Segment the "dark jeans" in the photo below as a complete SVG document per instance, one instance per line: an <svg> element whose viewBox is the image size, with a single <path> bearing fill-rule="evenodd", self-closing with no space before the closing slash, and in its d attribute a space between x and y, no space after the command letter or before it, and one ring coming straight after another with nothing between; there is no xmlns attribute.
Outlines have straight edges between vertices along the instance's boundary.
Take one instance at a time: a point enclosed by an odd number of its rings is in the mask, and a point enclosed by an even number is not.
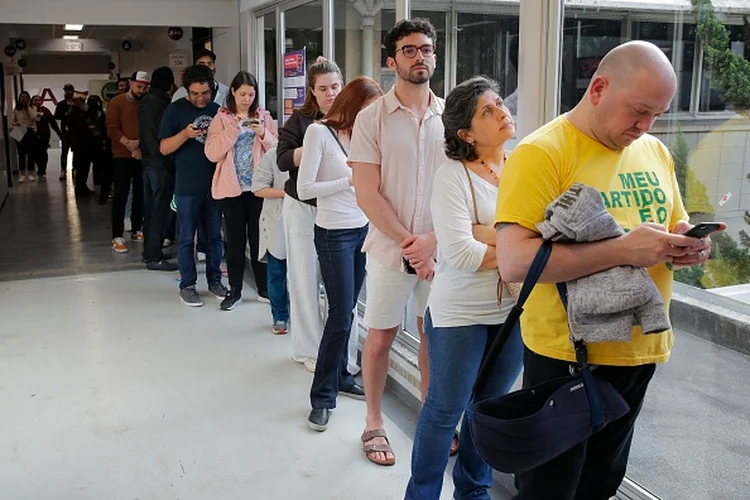
<svg viewBox="0 0 750 500"><path fill-rule="evenodd" d="M107 151L99 150L91 152L91 158L93 173L93 182L95 186L103 186L105 180L106 172L112 168L110 164L111 160L109 153Z"/></svg>
<svg viewBox="0 0 750 500"><path fill-rule="evenodd" d="M615 495L625 475L636 420L642 407L648 385L655 372L655 364L632 367L599 366L592 372L595 376L608 381L623 397L631 408L625 416L608 424L603 430L554 459L530 471L516 476L516 481L519 492L515 500L607 500ZM524 373L523 388L529 388L551 379L569 375L570 363L545 357L534 353L526 347L524 355Z"/></svg>
<svg viewBox="0 0 750 500"><path fill-rule="evenodd" d="M124 222L128 197L132 179L133 187L133 196L131 214L131 228L133 232L141 230L142 220L143 194L143 178L141 162L134 159L115 158L112 163L114 186L114 197L112 207L112 230L113 238L122 237L124 232Z"/></svg>
<svg viewBox="0 0 750 500"><path fill-rule="evenodd" d="M287 322L289 319L289 304L286 275L287 271L286 259L277 259L268 252L267 255L267 276L268 274L267 284L269 299L271 303L272 316L274 321L282 321Z"/></svg>
<svg viewBox="0 0 750 500"><path fill-rule="evenodd" d="M113 180L113 159L109 150L102 153L101 162L102 166L101 173L101 183L99 200L100 204L106 203L110 193Z"/></svg>
<svg viewBox="0 0 750 500"><path fill-rule="evenodd" d="M35 161L37 166L37 174L40 176L46 176L47 169L49 158L48 150L49 144L49 139L41 138L37 137L37 143L38 141L37 149L37 153L35 157Z"/></svg>
<svg viewBox="0 0 750 500"><path fill-rule="evenodd" d="M222 239L221 234L221 212L218 202L211 197L210 192L203 195L195 195L177 196L178 238L178 248L177 252L178 266L181 277L180 288L195 286L197 281L197 275L194 252L195 248L194 240L197 233L208 243L206 247L206 275L208 286L221 282Z"/></svg>
<svg viewBox="0 0 750 500"><path fill-rule="evenodd" d="M68 156L70 151L70 143L64 137L61 142L61 155L60 166L61 172L65 172L67 169Z"/></svg>
<svg viewBox="0 0 750 500"><path fill-rule="evenodd" d="M368 227L364 226L360 228L328 230L315 225L314 230L315 246L317 251L328 303L328 315L319 347L315 373L310 394L312 409L325 408L332 409L336 407L336 399L339 391L349 389L356 383L348 370L348 343L353 320L353 310L365 278L365 267L366 257L362 250Z"/></svg>
<svg viewBox="0 0 750 500"><path fill-rule="evenodd" d="M75 193L82 193L89 190L87 184L87 180L89 175L91 164L91 154L87 151L73 151L73 168L75 172ZM121 231L119 236L123 235Z"/></svg>
<svg viewBox="0 0 750 500"><path fill-rule="evenodd" d="M33 173L35 169L34 164L37 153L37 144L36 135L33 130L28 130L21 141L17 143L17 148L19 159L18 167L20 172Z"/></svg>
<svg viewBox="0 0 750 500"><path fill-rule="evenodd" d="M168 188L170 175L162 165L151 166L143 164L143 187L144 197L143 201L144 213L144 244L143 259L147 262L157 262L163 260L162 245L169 223L168 217L171 212L169 206L171 199L170 193Z"/></svg>
<svg viewBox="0 0 750 500"><path fill-rule="evenodd" d="M226 261L230 288L233 293L242 293L245 262L245 249L249 241L251 255L250 259L258 293L263 295L267 294L267 266L259 261L259 221L264 199L255 196L252 192L246 191L237 197L221 199L221 204L224 215L226 245Z"/></svg>
<svg viewBox="0 0 750 500"><path fill-rule="evenodd" d="M426 400L420 412L415 433L411 465L412 475L407 487L405 498L416 500L440 498L444 475L455 429L471 400L479 401L506 394L512 387L522 369L523 346L518 325L512 332L493 366L494 370L480 394L473 394L472 390L482 361L500 329L501 325L471 325L455 327L434 327L429 309L425 315L425 325L429 362L430 385ZM453 498L461 500L467 499L490 500L489 491L493 484L492 468L481 458L475 446L467 423L461 426L460 447L453 471L453 477L455 490Z"/></svg>
<svg viewBox="0 0 750 500"><path fill-rule="evenodd" d="M175 170L167 170L167 185L165 185L168 210L166 216L166 225L164 237L174 242L176 241L176 229L177 215L169 206L174 196L175 182Z"/></svg>

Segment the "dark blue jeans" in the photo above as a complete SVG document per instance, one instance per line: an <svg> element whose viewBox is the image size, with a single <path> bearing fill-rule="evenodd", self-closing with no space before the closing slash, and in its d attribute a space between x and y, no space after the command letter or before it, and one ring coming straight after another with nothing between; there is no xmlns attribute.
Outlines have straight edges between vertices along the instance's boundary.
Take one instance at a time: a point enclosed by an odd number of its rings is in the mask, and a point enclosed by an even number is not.
<svg viewBox="0 0 750 500"><path fill-rule="evenodd" d="M197 275L194 252L195 246L194 241L195 235L207 242L206 251L206 276L208 285L220 283L222 277L220 267L222 256L223 244L221 234L221 211L218 203L208 193L204 195L197 195L177 196L178 238L178 249L177 254L179 271L181 276L180 289L195 286L197 281Z"/></svg>
<svg viewBox="0 0 750 500"><path fill-rule="evenodd" d="M352 229L326 230L316 225L314 237L328 302L328 315L319 349L314 378L310 394L312 409L326 408L331 409L336 408L336 400L339 390L351 389L355 383L353 376L348 371L348 343L353 320L353 310L365 278L365 254L361 252L368 226Z"/></svg>
<svg viewBox="0 0 750 500"><path fill-rule="evenodd" d="M280 321L289 322L289 305L286 275L287 271L286 259L277 259L268 252L267 255L267 284L269 299L271 303L272 316L274 321Z"/></svg>
<svg viewBox="0 0 750 500"><path fill-rule="evenodd" d="M448 462L452 439L455 428L471 400L479 401L505 394L510 390L522 369L523 349L519 327L515 328L494 364L494 371L480 394L471 393L481 362L499 330L499 325L475 325L459 327L434 327L429 309L425 315L425 327L429 360L430 387L418 419L412 453L412 475L408 485L405 498L411 500L432 500L440 498L444 472ZM469 431L469 424L461 427L459 452L453 470L454 498L458 500L478 499L490 500L489 491L493 485L492 468L479 456Z"/></svg>
<svg viewBox="0 0 750 500"><path fill-rule="evenodd" d="M143 165L143 196L144 218L143 226L144 238L144 249L142 257L147 262L157 262L163 259L162 244L167 232L169 221L171 195L168 187L171 174L161 165L151 165L144 160Z"/></svg>

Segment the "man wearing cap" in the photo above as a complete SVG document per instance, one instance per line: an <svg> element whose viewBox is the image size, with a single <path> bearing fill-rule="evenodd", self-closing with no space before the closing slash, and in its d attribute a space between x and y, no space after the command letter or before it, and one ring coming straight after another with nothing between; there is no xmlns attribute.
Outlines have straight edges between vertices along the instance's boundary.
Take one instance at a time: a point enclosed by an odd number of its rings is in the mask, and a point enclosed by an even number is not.
<svg viewBox="0 0 750 500"><path fill-rule="evenodd" d="M160 153L159 129L165 110L170 103L174 81L174 75L170 67L159 67L152 73L149 93L138 104L138 115L143 174L144 244L143 259L148 270L165 271L177 271L177 264L168 261L162 250L162 243L166 235L170 210L169 205L174 182L175 166L171 158Z"/></svg>
<svg viewBox="0 0 750 500"><path fill-rule="evenodd" d="M64 100L57 103L54 114L54 118L60 121L61 141L60 180L65 180L67 172L67 161L70 149L66 119L67 114L73 105L73 100L75 92L75 88L72 84L68 83L63 86L64 94Z"/></svg>
<svg viewBox="0 0 750 500"><path fill-rule="evenodd" d="M545 219L545 208L577 182L590 186L600 193L611 216L626 231L626 235L592 243L554 243L549 261L524 310L521 328L525 348L523 386L527 389L558 377L568 376L577 359L571 342L566 311L556 285L620 266L645 267L662 295L667 313L672 293L673 269L702 264L710 253L710 240L683 236L691 228L681 198L670 153L660 141L647 133L659 115L667 111L675 93L677 80L670 61L658 47L646 42L629 42L613 49L603 58L583 98L575 108L529 135L513 150L500 180L496 220L498 265L502 278L509 282L522 282L541 243L538 225ZM518 500L554 499L559 500L607 499L615 496L625 474L636 421L657 363L667 362L673 343L672 330L645 335L639 326L633 327L629 341L587 343L588 362L596 366L592 375L608 382L625 400L631 409L622 417L608 423L602 430L542 465L517 475ZM557 423L562 440L566 431L561 418ZM606 306L607 295L597 299ZM608 316L601 315L604 326Z"/></svg>
<svg viewBox="0 0 750 500"><path fill-rule="evenodd" d="M216 54L208 49L200 49L195 53L194 64L208 67L214 76L215 78L216 68ZM229 92L229 88L221 82L214 80L212 87L212 101L221 106L225 106L226 102L226 98ZM187 92L184 87L180 87L175 93L171 101L174 102L179 99L187 97Z"/></svg>
<svg viewBox="0 0 750 500"><path fill-rule="evenodd" d="M141 231L143 198L143 184L139 138L138 103L146 94L150 80L148 73L144 71L138 71L131 83L128 93L114 97L109 103L106 121L107 131L112 143L114 196L112 208L112 249L117 253L126 253L128 249L123 238L125 214L131 179L133 184L133 202L131 216L132 241L143 241L143 235Z"/></svg>

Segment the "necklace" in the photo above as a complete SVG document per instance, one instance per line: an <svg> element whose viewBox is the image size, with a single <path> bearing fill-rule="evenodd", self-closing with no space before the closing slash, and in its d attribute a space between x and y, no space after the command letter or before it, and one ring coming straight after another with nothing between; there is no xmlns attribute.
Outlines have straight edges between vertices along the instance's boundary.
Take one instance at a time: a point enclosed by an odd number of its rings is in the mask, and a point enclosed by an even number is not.
<svg viewBox="0 0 750 500"><path fill-rule="evenodd" d="M498 173L487 164L483 159L479 158L478 159L479 163L484 167L493 178L494 180L499 182L499 178ZM507 153L504 153L503 156L502 162L502 166L504 166L505 162L507 159Z"/></svg>

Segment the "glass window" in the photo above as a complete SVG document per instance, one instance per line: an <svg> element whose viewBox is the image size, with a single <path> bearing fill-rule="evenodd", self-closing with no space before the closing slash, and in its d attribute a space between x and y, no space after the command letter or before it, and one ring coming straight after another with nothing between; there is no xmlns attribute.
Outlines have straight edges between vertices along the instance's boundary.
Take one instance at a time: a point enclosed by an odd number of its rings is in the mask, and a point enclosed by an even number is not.
<svg viewBox="0 0 750 500"><path fill-rule="evenodd" d="M458 12L457 39L456 84L477 75L486 75L492 77L500 83L502 93L509 108L514 115L516 114L516 91L518 79L518 47L519 25L518 15L480 14Z"/></svg>
<svg viewBox="0 0 750 500"><path fill-rule="evenodd" d="M335 60L342 70L346 83L359 76L368 76L378 81L382 88L387 91L393 85L393 74L385 65L381 52L382 41L385 34L395 23L395 5L394 0L388 0L384 2L361 2L353 3L348 0L335 0L334 4L335 44Z"/></svg>
<svg viewBox="0 0 750 500"><path fill-rule="evenodd" d="M696 26L692 24L687 24L668 22L633 22L633 39L652 42L661 48L673 63L678 79L678 90L675 103L676 110L689 113L690 109L696 42Z"/></svg>
<svg viewBox="0 0 750 500"><path fill-rule="evenodd" d="M729 110L733 110L734 106L730 103L724 102L720 91L713 86L708 74L704 71L703 75L701 75L700 108L700 112L712 112ZM731 51L735 54L745 59L750 59L750 43L745 43L745 40L750 31L747 26L728 25L726 27L729 36ZM705 67L705 57L703 63ZM750 7L747 11L750 12Z"/></svg>
<svg viewBox="0 0 750 500"><path fill-rule="evenodd" d="M437 33L436 48L435 52L437 56L437 60L434 74L430 82L430 86L432 90L438 97L445 97L445 81L446 45L446 11L434 11L412 10L411 15L412 18L421 18L429 20L433 25Z"/></svg>
<svg viewBox="0 0 750 500"><path fill-rule="evenodd" d="M323 12L321 0L317 0L289 10L284 11L285 39L285 51L299 50L306 47L307 58L308 64L312 63L318 56L323 55L323 33L322 29L323 21Z"/></svg>
<svg viewBox="0 0 750 500"><path fill-rule="evenodd" d="M277 40L276 17L275 13L270 13L263 16L264 42L264 47L263 60L265 76L265 97L266 101L265 106L274 119L278 119L277 77Z"/></svg>
<svg viewBox="0 0 750 500"><path fill-rule="evenodd" d="M601 59L607 52L622 42L622 20L596 19L581 17L575 12L570 14L566 11L564 23L561 92L561 112L567 112L576 104L585 93L589 80L596 70Z"/></svg>

